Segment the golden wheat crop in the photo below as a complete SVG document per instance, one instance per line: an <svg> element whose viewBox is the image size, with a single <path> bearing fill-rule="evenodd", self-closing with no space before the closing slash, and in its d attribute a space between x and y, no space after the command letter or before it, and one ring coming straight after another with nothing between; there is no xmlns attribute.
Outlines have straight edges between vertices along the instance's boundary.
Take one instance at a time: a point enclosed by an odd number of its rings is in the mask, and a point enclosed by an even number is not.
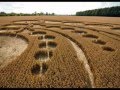
<svg viewBox="0 0 120 90"><path fill-rule="evenodd" d="M120 54L119 56L120 51L119 46L120 48L120 33L115 31L114 29L118 28L120 22L113 18L112 21L104 17L99 19L98 17L80 17L68 16L70 17L64 16L56 16L52 17L46 16L38 16L34 17L34 16L27 17L20 17L14 16L16 17L12 17L0 18L0 37L5 36L13 37L21 39L25 41L28 45L24 52L17 56L16 55L16 59L9 63L5 66L0 68L0 87L3 88L14 88L12 87L19 88L47 88L64 88L68 87L73 88L89 88L96 87L100 88L105 87L115 87L119 88L120 84L119 79L120 81ZM75 48L81 49L84 53L88 63L85 65L83 57ZM0 50L4 49L4 45L1 45L2 41L1 41L0 45ZM77 45L74 49L74 45L70 42L72 42ZM85 69L87 64L90 68ZM0 66L4 63L0 62ZM80 54L80 59L79 57Z"/></svg>

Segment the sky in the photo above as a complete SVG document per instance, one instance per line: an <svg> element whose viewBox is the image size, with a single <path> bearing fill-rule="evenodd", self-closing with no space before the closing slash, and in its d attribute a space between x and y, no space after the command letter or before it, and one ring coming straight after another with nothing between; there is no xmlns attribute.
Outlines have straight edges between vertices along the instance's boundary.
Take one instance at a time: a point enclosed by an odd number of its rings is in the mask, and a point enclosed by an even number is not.
<svg viewBox="0 0 120 90"><path fill-rule="evenodd" d="M19 13L34 13L36 11L38 13L42 12L44 13L48 12L49 13L53 13L61 15L69 15L67 14L71 15L74 14L79 11L82 11L94 9L107 7L116 6L120 6L120 2L0 2L0 12L4 11L4 12L8 13L12 12Z"/></svg>

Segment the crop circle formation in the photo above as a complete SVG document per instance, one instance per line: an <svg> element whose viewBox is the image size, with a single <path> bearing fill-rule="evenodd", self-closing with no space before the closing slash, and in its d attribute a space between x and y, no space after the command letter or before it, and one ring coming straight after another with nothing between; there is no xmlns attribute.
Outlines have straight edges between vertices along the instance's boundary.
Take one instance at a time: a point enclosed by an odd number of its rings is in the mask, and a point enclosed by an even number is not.
<svg viewBox="0 0 120 90"><path fill-rule="evenodd" d="M88 18L88 23L84 17L79 19L78 17L72 16L68 17L64 16L61 16L65 18L51 17L46 17L42 16L34 18L35 17L30 17L26 18L27 17L22 17L23 19L14 18L15 21L8 23L8 22L0 26L0 87L44 87L83 87L87 88L92 87L92 88L99 87L120 87L119 76L120 73L119 68L119 62L120 54L119 56L120 51L119 49L120 45L119 22L115 21L112 23L108 22L109 20L105 18L101 19L97 17L95 19L96 21L94 22ZM74 17L73 19L70 17Z"/></svg>

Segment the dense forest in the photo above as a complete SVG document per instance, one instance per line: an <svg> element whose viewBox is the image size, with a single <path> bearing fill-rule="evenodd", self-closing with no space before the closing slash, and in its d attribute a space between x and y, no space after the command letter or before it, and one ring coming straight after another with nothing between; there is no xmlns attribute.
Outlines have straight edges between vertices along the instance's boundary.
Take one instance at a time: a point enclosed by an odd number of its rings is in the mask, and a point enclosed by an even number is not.
<svg viewBox="0 0 120 90"><path fill-rule="evenodd" d="M78 12L76 12L76 16L113 16L120 17L120 6L115 6L115 7L101 8L99 9L89 10Z"/></svg>

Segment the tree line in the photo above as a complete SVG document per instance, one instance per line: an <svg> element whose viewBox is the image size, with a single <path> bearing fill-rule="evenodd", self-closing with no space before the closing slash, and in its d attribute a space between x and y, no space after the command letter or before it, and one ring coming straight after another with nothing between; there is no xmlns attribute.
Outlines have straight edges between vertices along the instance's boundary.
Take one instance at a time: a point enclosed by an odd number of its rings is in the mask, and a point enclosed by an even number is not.
<svg viewBox="0 0 120 90"><path fill-rule="evenodd" d="M115 6L115 7L101 8L100 9L88 10L84 11L76 12L76 16L113 16L120 17L120 6Z"/></svg>
<svg viewBox="0 0 120 90"><path fill-rule="evenodd" d="M30 14L31 13L13 13L15 12L8 13L4 12L0 12L0 16L38 16L45 15L49 16L52 15L52 16L56 14L54 13L50 13L46 12L46 13L41 12L39 13L35 12Z"/></svg>

